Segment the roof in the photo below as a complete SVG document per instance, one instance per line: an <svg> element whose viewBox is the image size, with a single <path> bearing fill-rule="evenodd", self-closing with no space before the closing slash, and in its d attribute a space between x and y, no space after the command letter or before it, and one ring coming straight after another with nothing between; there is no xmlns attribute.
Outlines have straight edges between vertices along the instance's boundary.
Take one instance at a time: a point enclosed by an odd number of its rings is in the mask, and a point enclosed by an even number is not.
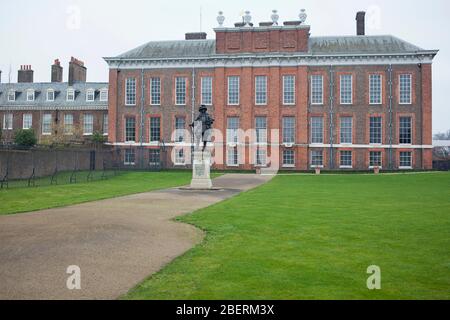
<svg viewBox="0 0 450 320"><path fill-rule="evenodd" d="M357 54L390 54L414 53L424 50L419 47L393 36L387 35L383 36L345 36L323 37L310 37L308 54L315 55ZM217 55L215 51L215 40L178 40L174 41L157 41L149 42L145 44L118 56L117 58L126 59L151 59L174 58L207 57L213 57ZM260 53L257 55L264 55L268 53Z"/></svg>
<svg viewBox="0 0 450 320"><path fill-rule="evenodd" d="M37 109L78 108L94 108L105 109L108 105L108 101L100 101L100 90L103 89L108 88L108 83L89 82L85 83L80 82L76 83L71 86L66 82L64 83L22 83L0 84L0 111L2 108L15 107L25 107L29 109ZM95 100L91 102L86 101L86 92L90 89L94 89L96 93L95 96ZM76 93L75 96L75 101L67 101L66 97L66 93L69 88L74 89ZM55 93L54 101L47 101L47 97L46 94L48 89L53 89ZM35 90L35 101L27 101L27 90ZM11 90L16 91L16 101L8 101L8 92Z"/></svg>

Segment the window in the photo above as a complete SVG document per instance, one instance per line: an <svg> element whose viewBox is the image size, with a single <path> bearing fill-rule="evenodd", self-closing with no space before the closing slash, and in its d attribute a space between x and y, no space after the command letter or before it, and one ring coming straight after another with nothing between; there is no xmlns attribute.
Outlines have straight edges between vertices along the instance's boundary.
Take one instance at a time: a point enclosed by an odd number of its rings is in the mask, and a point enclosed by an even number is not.
<svg viewBox="0 0 450 320"><path fill-rule="evenodd" d="M12 130L13 128L13 114L11 113L7 113L9 114L4 114L3 121L3 129L6 130Z"/></svg>
<svg viewBox="0 0 450 320"><path fill-rule="evenodd" d="M283 153L283 166L289 167L292 166L292 167L295 166L295 159L294 150L284 150Z"/></svg>
<svg viewBox="0 0 450 320"><path fill-rule="evenodd" d="M175 124L176 134L175 141L178 142L184 142L185 140L186 125L184 117L176 117L175 120Z"/></svg>
<svg viewBox="0 0 450 320"><path fill-rule="evenodd" d="M377 167L381 168L382 166L382 152L380 151L371 151L369 155L369 167L372 168Z"/></svg>
<svg viewBox="0 0 450 320"><path fill-rule="evenodd" d="M370 140L370 144L382 144L382 117L370 117L370 125L369 132Z"/></svg>
<svg viewBox="0 0 450 320"><path fill-rule="evenodd" d="M228 105L239 105L240 101L240 78L237 76L231 76L229 77L228 78Z"/></svg>
<svg viewBox="0 0 450 320"><path fill-rule="evenodd" d="M267 160L267 151L265 147L257 147L256 154L256 165L259 166L266 166Z"/></svg>
<svg viewBox="0 0 450 320"><path fill-rule="evenodd" d="M408 169L412 168L412 152L400 152L400 169L405 168L403 169Z"/></svg>
<svg viewBox="0 0 450 320"><path fill-rule="evenodd" d="M124 164L127 165L135 165L135 150L133 149L125 149L125 155Z"/></svg>
<svg viewBox="0 0 450 320"><path fill-rule="evenodd" d="M411 117L400 117L399 122L399 143L402 144L412 144L412 128Z"/></svg>
<svg viewBox="0 0 450 320"><path fill-rule="evenodd" d="M176 105L186 105L186 78L182 77L176 77L176 86L175 90L176 94Z"/></svg>
<svg viewBox="0 0 450 320"><path fill-rule="evenodd" d="M267 76L256 76L255 81L255 101L256 105L266 105L267 103Z"/></svg>
<svg viewBox="0 0 450 320"><path fill-rule="evenodd" d="M352 75L341 75L340 78L340 103L343 104L352 104L352 87L353 83Z"/></svg>
<svg viewBox="0 0 450 320"><path fill-rule="evenodd" d="M131 117L127 117L125 120L125 142L135 142L136 140L136 133L135 118Z"/></svg>
<svg viewBox="0 0 450 320"><path fill-rule="evenodd" d="M75 91L72 89L68 89L67 92L66 100L70 102L76 101L75 100Z"/></svg>
<svg viewBox="0 0 450 320"><path fill-rule="evenodd" d="M161 136L160 131L161 131L160 122L160 117L151 117L150 120L150 142L158 142L161 140Z"/></svg>
<svg viewBox="0 0 450 320"><path fill-rule="evenodd" d="M129 106L133 106L136 105L136 79L134 78L128 78L126 79L125 90L126 94L125 95L125 105Z"/></svg>
<svg viewBox="0 0 450 320"><path fill-rule="evenodd" d="M230 166L237 166L239 165L238 156L238 150L237 146L233 146L235 147L227 147L227 165Z"/></svg>
<svg viewBox="0 0 450 320"><path fill-rule="evenodd" d="M156 78L151 78L150 83L150 91L151 105L160 105L161 103L161 79L158 77L154 77Z"/></svg>
<svg viewBox="0 0 450 320"><path fill-rule="evenodd" d="M265 117L256 117L255 121L256 135L256 143L266 143L267 141L267 118Z"/></svg>
<svg viewBox="0 0 450 320"><path fill-rule="evenodd" d="M93 102L95 99L95 91L92 89L88 89L86 92L86 101L89 102Z"/></svg>
<svg viewBox="0 0 450 320"><path fill-rule="evenodd" d="M291 144L295 143L295 118L293 117L283 117L282 121L283 139L283 143L287 144Z"/></svg>
<svg viewBox="0 0 450 320"><path fill-rule="evenodd" d="M412 75L410 74L401 74L399 77L399 92L400 104L411 104L411 99L412 79Z"/></svg>
<svg viewBox="0 0 450 320"><path fill-rule="evenodd" d="M175 165L184 165L185 163L185 155L184 150L183 148L179 148L175 150Z"/></svg>
<svg viewBox="0 0 450 320"><path fill-rule="evenodd" d="M161 164L161 158L160 149L150 149L149 152L149 165L152 166L160 166Z"/></svg>
<svg viewBox="0 0 450 320"><path fill-rule="evenodd" d="M323 117L312 117L311 120L311 143L314 144L322 144L323 142Z"/></svg>
<svg viewBox="0 0 450 320"><path fill-rule="evenodd" d="M237 144L238 142L238 131L240 123L240 119L237 117L228 117L227 120L227 143L230 144Z"/></svg>
<svg viewBox="0 0 450 320"><path fill-rule="evenodd" d="M318 105L324 104L323 103L323 76L321 75L312 75L311 78L311 104Z"/></svg>
<svg viewBox="0 0 450 320"><path fill-rule="evenodd" d="M47 89L47 101L52 102L54 101L55 97L55 93L53 89L49 89L48 91Z"/></svg>
<svg viewBox="0 0 450 320"><path fill-rule="evenodd" d="M295 103L295 76L289 75L287 76L283 76L283 104L286 105L294 105Z"/></svg>
<svg viewBox="0 0 450 320"><path fill-rule="evenodd" d="M212 105L212 77L202 77L201 80L201 100L203 105Z"/></svg>
<svg viewBox="0 0 450 320"><path fill-rule="evenodd" d="M10 90L8 93L8 101L11 102L15 101L16 97L16 92L14 90Z"/></svg>
<svg viewBox="0 0 450 320"><path fill-rule="evenodd" d="M27 90L27 101L34 101L35 99L35 91L31 89L29 90Z"/></svg>
<svg viewBox="0 0 450 320"><path fill-rule="evenodd" d="M103 123L102 127L103 135L108 135L109 131L109 118L108 114L103 114Z"/></svg>
<svg viewBox="0 0 450 320"><path fill-rule="evenodd" d="M72 135L73 133L73 125L74 121L73 116L72 114L65 114L64 117L64 134L68 135Z"/></svg>
<svg viewBox="0 0 450 320"><path fill-rule="evenodd" d="M84 114L83 119L83 134L86 135L92 135L93 133L94 118L92 114Z"/></svg>
<svg viewBox="0 0 450 320"><path fill-rule="evenodd" d="M352 124L353 120L352 117L341 117L340 120L340 143L343 144L352 144L352 132L353 132L352 128Z"/></svg>
<svg viewBox="0 0 450 320"><path fill-rule="evenodd" d="M31 129L32 127L32 114L24 114L23 117L23 129Z"/></svg>
<svg viewBox="0 0 450 320"><path fill-rule="evenodd" d="M323 151L311 151L311 166L314 167L323 167Z"/></svg>
<svg viewBox="0 0 450 320"><path fill-rule="evenodd" d="M108 91L109 93L108 89L101 89L100 94L100 100L101 102L105 102L108 101Z"/></svg>
<svg viewBox="0 0 450 320"><path fill-rule="evenodd" d="M42 124L42 134L45 135L51 135L52 127L52 115L50 114L45 114L43 115Z"/></svg>
<svg viewBox="0 0 450 320"><path fill-rule="evenodd" d="M378 74L371 74L369 77L369 93L370 99L369 103L372 104L382 104L382 75Z"/></svg>
<svg viewBox="0 0 450 320"><path fill-rule="evenodd" d="M343 168L352 168L352 151L340 151L340 167Z"/></svg>

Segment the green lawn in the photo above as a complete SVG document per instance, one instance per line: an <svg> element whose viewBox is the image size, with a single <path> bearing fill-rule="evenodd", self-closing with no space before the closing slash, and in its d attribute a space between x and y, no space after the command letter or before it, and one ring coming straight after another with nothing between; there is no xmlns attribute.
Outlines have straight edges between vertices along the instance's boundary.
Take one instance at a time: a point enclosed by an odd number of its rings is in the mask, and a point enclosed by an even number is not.
<svg viewBox="0 0 450 320"><path fill-rule="evenodd" d="M429 173L410 175L395 175L279 176L266 185L180 219L208 231L204 243L185 254L130 292L124 299L433 299L450 299L450 173ZM374 264L381 268L381 291L369 291L366 286L366 268Z"/></svg>
<svg viewBox="0 0 450 320"><path fill-rule="evenodd" d="M35 187L29 188L13 188L0 190L0 215L19 213L64 206L91 201L144 192L189 184L193 174L187 171L182 172L125 172L105 180L95 181L87 183L86 179L82 179L85 175L79 174L78 184L73 184Z"/></svg>

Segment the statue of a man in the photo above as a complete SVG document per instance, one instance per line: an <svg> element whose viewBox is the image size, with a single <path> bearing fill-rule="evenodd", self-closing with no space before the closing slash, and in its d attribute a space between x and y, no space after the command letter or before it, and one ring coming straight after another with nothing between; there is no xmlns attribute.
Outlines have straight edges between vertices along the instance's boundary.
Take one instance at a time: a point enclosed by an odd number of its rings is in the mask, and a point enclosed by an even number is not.
<svg viewBox="0 0 450 320"><path fill-rule="evenodd" d="M204 152L206 148L207 144L207 143L211 141L211 132L212 126L215 120L207 113L207 107L203 105L199 108L200 113L199 115L196 119L191 125L191 126L194 130L194 136L196 140L196 142L195 140L197 147L200 139L200 137L203 142L203 147L202 151ZM199 132L198 135L195 131L196 127L195 125L197 122L201 122L201 138Z"/></svg>

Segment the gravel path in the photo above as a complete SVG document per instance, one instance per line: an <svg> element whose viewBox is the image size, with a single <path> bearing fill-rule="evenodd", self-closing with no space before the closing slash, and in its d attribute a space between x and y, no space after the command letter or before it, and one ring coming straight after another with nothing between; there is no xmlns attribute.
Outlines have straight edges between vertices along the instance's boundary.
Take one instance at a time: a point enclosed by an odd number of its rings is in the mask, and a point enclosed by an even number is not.
<svg viewBox="0 0 450 320"><path fill-rule="evenodd" d="M220 191L189 191L177 189L170 189L42 211L8 216L0 216L0 299L116 299L148 276L158 271L165 265L191 248L202 240L203 236L202 232L192 226L172 221L173 218L211 205L258 186L270 180L270 176L229 174L214 180L214 187L224 188ZM67 290L66 282L70 275L66 273L68 266L77 265L81 270L81 290Z"/></svg>

